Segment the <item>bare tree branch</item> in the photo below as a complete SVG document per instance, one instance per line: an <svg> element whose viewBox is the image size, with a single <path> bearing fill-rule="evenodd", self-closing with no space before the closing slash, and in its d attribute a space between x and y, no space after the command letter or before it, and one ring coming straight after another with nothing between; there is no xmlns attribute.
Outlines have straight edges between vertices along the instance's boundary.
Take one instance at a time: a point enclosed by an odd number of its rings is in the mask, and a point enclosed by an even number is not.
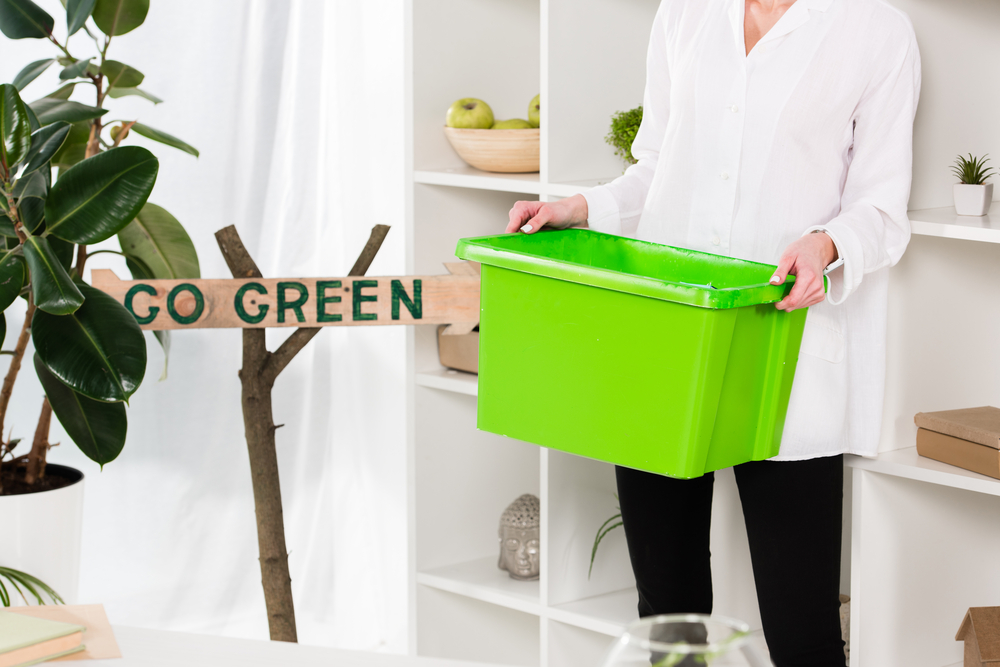
<svg viewBox="0 0 1000 667"><path fill-rule="evenodd" d="M235 278L263 277L258 267L247 251L235 227L231 225L216 232L215 236L229 269Z"/></svg>
<svg viewBox="0 0 1000 667"><path fill-rule="evenodd" d="M291 361L321 329L317 327L303 327L298 329L282 343L269 359L264 369L265 377L273 383L277 377ZM376 225L372 230L370 237L348 275L353 276L362 276L366 273L390 230L390 226L384 225Z"/></svg>
<svg viewBox="0 0 1000 667"><path fill-rule="evenodd" d="M365 275L390 230L390 226L386 225L374 225L369 239L348 275L351 276L361 276Z"/></svg>

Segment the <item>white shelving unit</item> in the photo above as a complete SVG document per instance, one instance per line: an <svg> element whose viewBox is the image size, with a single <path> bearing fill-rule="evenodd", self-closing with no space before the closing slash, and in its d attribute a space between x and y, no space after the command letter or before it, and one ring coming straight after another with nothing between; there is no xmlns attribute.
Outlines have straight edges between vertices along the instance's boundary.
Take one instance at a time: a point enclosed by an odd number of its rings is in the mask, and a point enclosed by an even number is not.
<svg viewBox="0 0 1000 667"><path fill-rule="evenodd" d="M921 0L889 0L912 16L924 62L924 92L917 121L911 246L892 276L886 399L881 455L874 460L849 457L845 493L845 553L842 591L852 594L852 664L856 667L960 665L961 646L952 639L967 606L1000 604L1000 573L993 567L1000 540L1000 482L918 457L914 449L913 413L979 404L1000 404L1000 345L1000 218L959 218L951 207L947 166L958 152L1000 153L1000 90L979 83L988 70L966 65L1000 60L1000 4L978 0L938 3ZM434 328L416 327L409 334L411 652L422 655L538 667L596 667L611 638L636 616L636 594L621 530L604 540L591 579L586 574L594 532L615 511L613 467L476 431L477 377L440 367ZM440 274L460 238L501 232L515 200L564 198L614 178L623 167L603 140L611 113L641 104L646 42L658 0L406 0L411 70L408 76L408 272ZM441 129L448 104L464 96L486 99L499 118L524 117L529 99L542 92L541 172L537 174L493 175L466 166L449 147ZM715 611L760 625L741 510L731 470L717 473L713 526ZM510 501L528 491L542 499L542 572L540 582L516 582L497 568L497 518Z"/></svg>

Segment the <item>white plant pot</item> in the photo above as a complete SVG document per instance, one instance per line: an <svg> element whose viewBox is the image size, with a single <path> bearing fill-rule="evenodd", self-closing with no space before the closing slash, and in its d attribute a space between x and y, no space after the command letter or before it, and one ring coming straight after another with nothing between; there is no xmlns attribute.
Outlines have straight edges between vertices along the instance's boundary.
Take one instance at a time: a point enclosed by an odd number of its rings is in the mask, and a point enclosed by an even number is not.
<svg viewBox="0 0 1000 667"><path fill-rule="evenodd" d="M993 198L994 185L991 183L983 185L977 185L955 184L954 189L955 206L957 214L963 216L984 216L988 214Z"/></svg>
<svg viewBox="0 0 1000 667"><path fill-rule="evenodd" d="M35 576L50 586L69 604L76 603L79 583L84 488L83 474L71 468L49 463L47 473L60 472L66 477L78 477L77 481L60 489L28 494L0 496L0 566L16 569ZM12 605L24 604L19 595L8 585Z"/></svg>

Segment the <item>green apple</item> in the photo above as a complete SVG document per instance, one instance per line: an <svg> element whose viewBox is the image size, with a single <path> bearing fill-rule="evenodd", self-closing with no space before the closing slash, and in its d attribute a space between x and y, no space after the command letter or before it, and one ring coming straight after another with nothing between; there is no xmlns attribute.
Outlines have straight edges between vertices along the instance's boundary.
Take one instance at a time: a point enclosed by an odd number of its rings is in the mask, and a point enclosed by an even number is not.
<svg viewBox="0 0 1000 667"><path fill-rule="evenodd" d="M536 128L540 126L540 94L538 94L530 101L528 112L528 120L531 125Z"/></svg>
<svg viewBox="0 0 1000 667"><path fill-rule="evenodd" d="M492 127L494 120L494 116L490 107L484 101L474 98L464 98L457 101L448 109L446 119L446 126L454 128L488 129Z"/></svg>
<svg viewBox="0 0 1000 667"><path fill-rule="evenodd" d="M535 127L528 121L521 119L509 119L511 120L498 121L493 124L492 129L532 129Z"/></svg>

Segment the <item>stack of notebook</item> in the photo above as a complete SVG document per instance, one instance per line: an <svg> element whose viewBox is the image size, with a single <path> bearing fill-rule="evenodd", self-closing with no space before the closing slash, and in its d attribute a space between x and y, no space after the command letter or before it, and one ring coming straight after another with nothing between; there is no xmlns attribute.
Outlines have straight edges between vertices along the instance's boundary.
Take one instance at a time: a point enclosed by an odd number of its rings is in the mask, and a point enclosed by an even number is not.
<svg viewBox="0 0 1000 667"><path fill-rule="evenodd" d="M21 667L82 651L84 647L82 640L84 630L83 626L59 622L7 612L0 612L0 667Z"/></svg>
<svg viewBox="0 0 1000 667"><path fill-rule="evenodd" d="M965 409L916 414L914 420L918 427L917 450L920 455L982 474L1000 479L1000 408L990 407L979 407Z"/></svg>

